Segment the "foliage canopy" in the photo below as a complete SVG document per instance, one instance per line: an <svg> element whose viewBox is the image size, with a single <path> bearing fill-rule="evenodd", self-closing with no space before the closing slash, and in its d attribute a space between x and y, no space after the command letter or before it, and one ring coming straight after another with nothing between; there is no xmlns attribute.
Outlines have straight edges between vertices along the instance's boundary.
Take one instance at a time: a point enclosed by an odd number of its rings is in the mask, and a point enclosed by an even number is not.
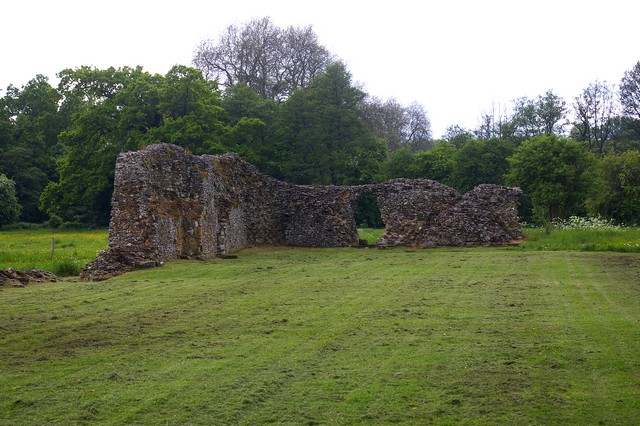
<svg viewBox="0 0 640 426"><path fill-rule="evenodd" d="M538 136L524 142L509 159L511 167L507 179L508 183L519 186L530 196L533 206L534 217L542 222L551 221L556 218L567 218L572 215L580 215L586 212L585 202L594 188L597 164L595 156L584 148L580 143L561 137L550 135L548 136Z"/></svg>
<svg viewBox="0 0 640 426"><path fill-rule="evenodd" d="M573 118L566 102L549 89L543 96L516 98L510 111L494 108L484 114L476 130L450 125L442 140L433 140L429 118L424 107L416 102L404 107L393 98L386 101L370 96L354 81L346 66L321 45L312 27L278 28L268 17L229 27L216 39L205 40L195 51L194 68L177 64L165 75L151 74L138 67L99 69L88 67L61 70L57 89L51 86L46 77L39 75L20 88L9 86L0 101L0 172L13 181L21 210L19 221L44 222L51 214L69 221L103 225L108 223L116 155L157 142L170 142L184 147L196 154L236 152L271 176L291 182L310 184L361 184L402 177L434 179L464 192L481 183L532 184L517 168L538 160L532 169L549 173L544 191L540 183L524 188L522 215L529 218L534 207L539 221L575 213L599 214L629 223L640 215L633 176L640 142L640 62L624 74L618 87L596 80L573 100ZM564 164L570 159L585 161L577 179ZM556 141L535 151L534 159L527 159L525 152L542 139ZM580 149L592 152L596 157L586 160ZM578 144L567 149L567 135ZM576 188L565 184L585 181ZM528 202L536 197L536 208Z"/></svg>
<svg viewBox="0 0 640 426"><path fill-rule="evenodd" d="M15 182L7 177L3 174L0 174L0 226L11 223L18 218L22 207L20 205L16 196L15 186Z"/></svg>

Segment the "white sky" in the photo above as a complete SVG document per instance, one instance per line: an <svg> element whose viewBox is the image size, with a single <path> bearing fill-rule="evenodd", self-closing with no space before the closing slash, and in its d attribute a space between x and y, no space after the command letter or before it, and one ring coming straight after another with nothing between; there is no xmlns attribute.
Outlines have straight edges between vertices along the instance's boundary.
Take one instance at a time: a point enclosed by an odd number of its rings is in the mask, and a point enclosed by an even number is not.
<svg viewBox="0 0 640 426"><path fill-rule="evenodd" d="M194 49L202 38L216 37L229 25L269 16L279 27L312 25L321 43L345 62L355 82L360 83L369 94L385 100L392 97L405 106L415 101L426 107L435 138L441 136L447 126L457 124L472 129L477 127L481 114L490 110L492 105L510 106L513 99L524 96L536 97L551 89L570 103L589 83L598 80L618 84L624 73L640 61L640 2L633 0L610 0L599 2L591 0L412 0L374 1L322 0L310 2L299 0L166 1L162 0L8 0L0 8L0 96L9 84L20 87L39 74L47 75L53 85L57 84L55 74L63 69L86 65L100 68L142 65L149 72L165 74L174 64L190 65Z"/></svg>

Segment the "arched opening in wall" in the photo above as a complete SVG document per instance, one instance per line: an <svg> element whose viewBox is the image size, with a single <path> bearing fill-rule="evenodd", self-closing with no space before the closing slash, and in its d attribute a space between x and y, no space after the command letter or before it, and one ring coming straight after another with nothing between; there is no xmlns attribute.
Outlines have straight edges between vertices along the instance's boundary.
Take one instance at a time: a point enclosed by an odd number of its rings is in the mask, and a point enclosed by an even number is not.
<svg viewBox="0 0 640 426"><path fill-rule="evenodd" d="M380 238L384 233L385 229L385 225L382 219L378 203L377 196L374 194L366 194L358 198L355 213L355 219L358 230L359 238L366 241L370 244L375 244L378 238Z"/></svg>

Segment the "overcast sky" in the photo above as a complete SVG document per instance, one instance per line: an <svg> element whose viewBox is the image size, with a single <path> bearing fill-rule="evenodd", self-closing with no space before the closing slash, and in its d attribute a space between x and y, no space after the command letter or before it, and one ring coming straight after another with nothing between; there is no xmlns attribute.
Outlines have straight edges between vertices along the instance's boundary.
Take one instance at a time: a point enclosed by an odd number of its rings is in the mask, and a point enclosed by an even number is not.
<svg viewBox="0 0 640 426"><path fill-rule="evenodd" d="M524 96L536 97L551 89L570 103L591 81L599 80L617 84L625 71L631 69L640 59L639 1L633 0L610 0L598 2L590 0L438 0L349 1L255 0L206 1L194 0L165 1L161 0L9 0L0 6L0 96L9 84L20 87L38 74L49 76L51 84L58 84L54 74L63 69L86 65L100 68L142 65L148 72L165 74L174 64L190 65L195 47L203 38L216 38L226 26L268 16L280 27L312 25L321 43L345 62L355 82L362 84L367 93L385 100L393 97L405 106L416 101L426 107L435 137L441 136L447 126L457 124L472 129L477 127L481 113L490 111L492 105L510 106L513 99Z"/></svg>

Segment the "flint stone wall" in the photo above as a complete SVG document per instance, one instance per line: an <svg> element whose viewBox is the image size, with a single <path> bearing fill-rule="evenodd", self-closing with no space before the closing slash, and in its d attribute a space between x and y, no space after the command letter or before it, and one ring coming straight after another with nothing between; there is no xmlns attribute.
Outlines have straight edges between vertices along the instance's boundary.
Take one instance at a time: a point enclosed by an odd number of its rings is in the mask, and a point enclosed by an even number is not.
<svg viewBox="0 0 640 426"><path fill-rule="evenodd" d="M386 233L377 244L385 246L433 247L438 246L466 246L510 243L522 237L516 211L521 189L495 185L481 185L461 196L454 189L431 180L396 179L381 184L356 186L305 186L288 184L262 174L253 166L234 154L193 156L177 145L157 144L140 151L121 154L117 159L109 236L109 247L81 272L81 278L91 280L101 280L135 269L160 265L164 261L182 258L203 259L228 255L247 246L281 245L317 247L336 247L357 246L359 242L355 220L355 211L358 199L367 194L376 194Z"/></svg>

